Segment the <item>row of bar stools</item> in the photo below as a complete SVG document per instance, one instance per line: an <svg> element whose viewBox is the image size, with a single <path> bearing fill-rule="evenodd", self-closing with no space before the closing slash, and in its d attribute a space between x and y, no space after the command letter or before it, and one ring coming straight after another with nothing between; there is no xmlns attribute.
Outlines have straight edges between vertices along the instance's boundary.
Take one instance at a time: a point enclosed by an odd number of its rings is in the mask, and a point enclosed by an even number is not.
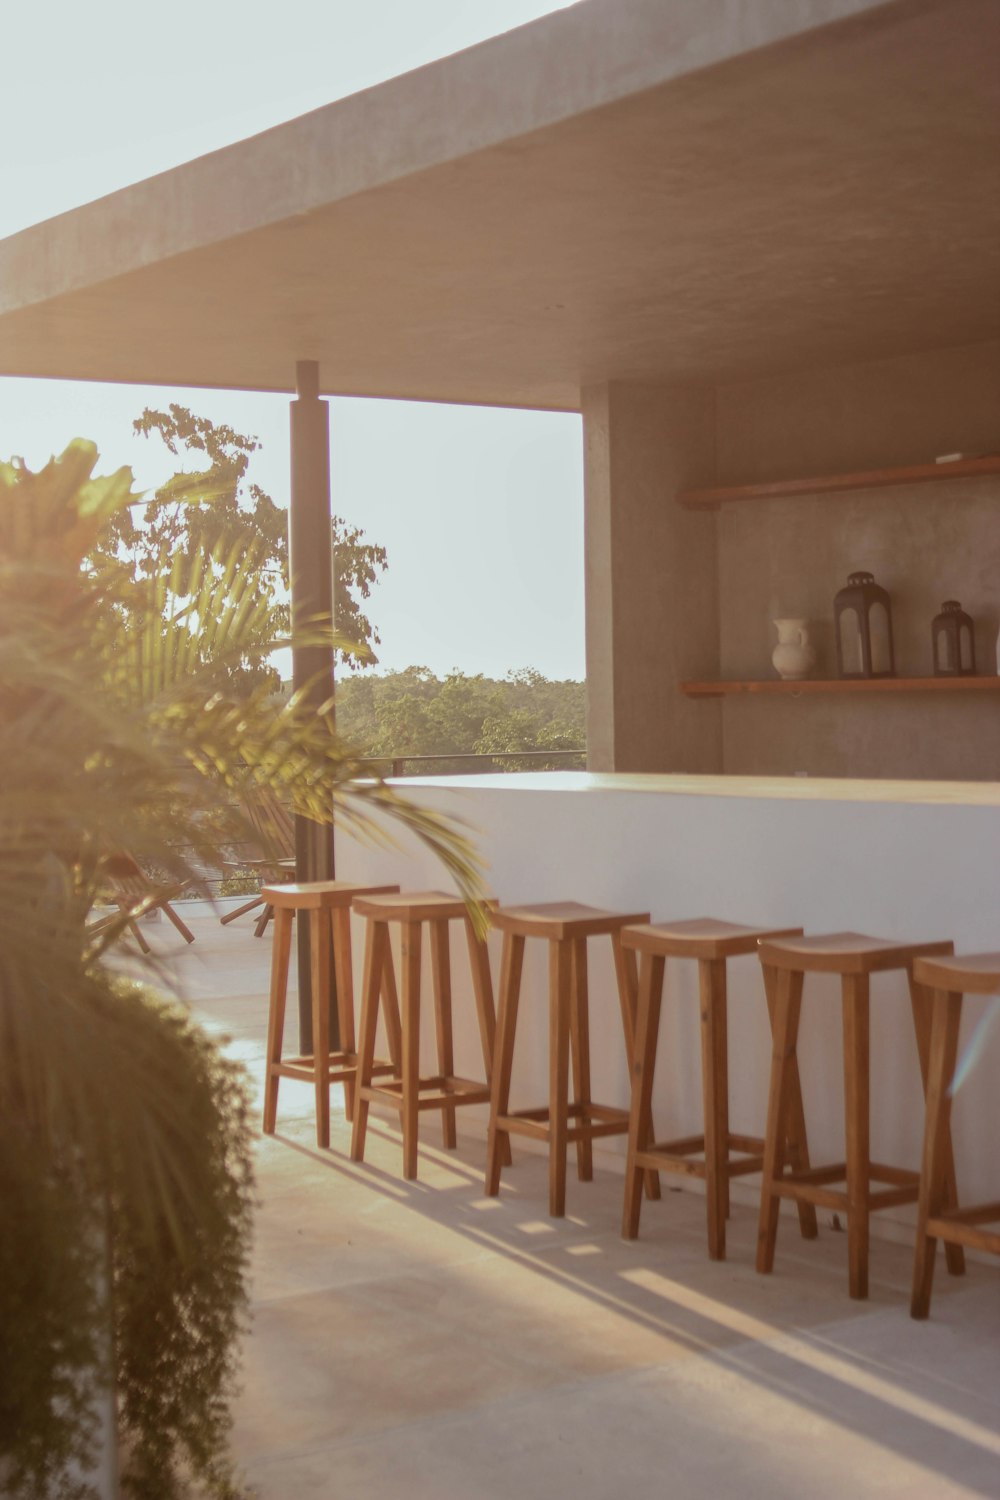
<svg viewBox="0 0 1000 1500"><path fill-rule="evenodd" d="M592 1180L592 1143L595 1138L627 1133L629 1111L596 1103L591 1098L587 938L605 936L611 939L627 1056L631 1059L634 1039L635 989L634 956L627 958L621 944L621 928L648 920L649 913L623 915L568 901L498 909L491 914L492 925L503 933L500 993L487 1155L486 1194L495 1197L499 1191L501 1166L512 1132L548 1142L549 1152L549 1211L554 1218L565 1215L567 1149L570 1142L576 1145L578 1178ZM546 1106L510 1111L509 1100L524 948L528 937L549 941L549 1098ZM652 1196L659 1196L658 1178L650 1172L647 1187ZM569 1070L572 1059L573 1097L570 1102Z"/></svg>
<svg viewBox="0 0 1000 1500"><path fill-rule="evenodd" d="M918 1206L917 1235L910 1314L916 1319L926 1318L929 1311L937 1240L943 1241L947 1250L978 1249L1000 1255L1000 1233L983 1227L1000 1222L1000 1202L958 1208L951 1165L950 1122L963 997L967 993L1000 995L1000 952L980 955L917 959L913 969L914 982L932 991L932 1016L926 1084L926 1114Z"/></svg>
<svg viewBox="0 0 1000 1500"><path fill-rule="evenodd" d="M426 1109L441 1109L445 1148L456 1146L456 1107L489 1102L495 1025L492 984L486 945L475 931L464 902L455 896L432 891L391 895L377 895L355 901L354 910L367 921L358 1079L351 1152L353 1160L363 1161L370 1102L380 1102L400 1111L402 1129L404 1178L416 1179L418 1167L418 1115ZM454 1075L449 925L453 920L464 923L479 1021L485 1080L479 1083ZM380 994L395 993L395 985L385 986L385 978L393 973L389 929L392 922L401 925L402 990L401 1055L391 1077L375 1082L374 1054ZM438 1073L431 1077L420 1077L421 932L424 922L429 925L437 1035Z"/></svg>
<svg viewBox="0 0 1000 1500"><path fill-rule="evenodd" d="M756 954L760 940L801 934L802 928L780 929L746 926L706 917L672 923L648 924L626 928L621 935L625 948L642 955L632 1072L632 1088L622 1233L629 1240L638 1236L643 1171L673 1172L705 1179L709 1256L724 1259L730 1178L762 1170L764 1140L731 1132L729 1122L727 959L737 955ZM666 958L687 958L698 963L701 1030L703 1133L659 1144L651 1138L651 1105ZM786 1126L788 1154L797 1170L808 1170L809 1162L797 1065L793 1057L790 1068L791 1105ZM813 1239L818 1231L814 1206L801 1202L799 1212L802 1236ZM773 1016L773 985L766 985L768 1013Z"/></svg>
<svg viewBox="0 0 1000 1500"><path fill-rule="evenodd" d="M287 1077L315 1084L317 1141L322 1148L330 1145L330 1085L335 1082L344 1082L346 1117L353 1118L358 1057L355 1048L354 998L351 950L350 913L352 903L358 895L398 891L398 885L373 886L343 881L264 886L260 894L273 909L275 922L272 953L266 1062L263 1130L266 1135L275 1132L280 1078ZM283 1059L283 1036L293 921L297 914L309 921L313 1054ZM398 1063L399 1020L394 995L387 997L387 1027L393 1063L380 1061L371 1065L379 1073L392 1072ZM341 1048L331 1053L329 1042L330 966L331 946L334 960Z"/></svg>
<svg viewBox="0 0 1000 1500"><path fill-rule="evenodd" d="M461 899L437 892L399 894L399 888L332 881L264 888L276 912L268 1033L264 1131L274 1133L280 1077L314 1082L319 1145L329 1145L329 1084L344 1081L347 1115L353 1119L352 1157L363 1160L369 1102L387 1102L401 1114L405 1177L417 1176L417 1125L420 1110L441 1108L445 1146L455 1147L457 1105L491 1102L486 1192L498 1193L501 1167L509 1161L511 1133L548 1141L550 1214L565 1214L567 1147L575 1142L580 1180L593 1177L592 1140L628 1131L623 1235L637 1235L643 1182L650 1197L658 1197L660 1170L699 1176L706 1181L709 1254L723 1259L731 1177L763 1170L757 1265L763 1273L773 1269L780 1198L796 1201L803 1237L816 1236L816 1206L842 1210L847 1218L850 1295L867 1297L869 1216L875 1210L918 1200L918 1234L911 1313L927 1316L937 1239L943 1239L949 1271L964 1271L964 1246L1000 1252L1000 1235L982 1227L1000 1219L1000 1202L958 1210L950 1134L950 1081L954 1074L963 992L1000 994L1000 954L954 959L950 942L902 944L852 933L805 938L799 929L754 928L707 918L651 925L647 915L614 913L571 902L491 910L492 922L503 934L500 1012L495 1022L488 954ZM927 1108L922 1174L870 1161L869 1145L869 1009L871 973L906 971ZM832 1166L810 1167L796 1054L804 973L840 974L843 1011L846 1161ZM657 1144L653 1130L651 1100L666 958L694 958L699 964L704 1130L699 1135ZM726 960L759 950L772 1029L772 1063L765 1140L729 1131ZM627 1055L633 1071L630 1111L595 1103L591 1097L587 939L596 935L611 939ZM531 936L549 941L549 1100L546 1106L510 1112L509 1097L525 940ZM465 926L487 1080L480 1084L454 1075L449 925L455 919ZM314 1052L309 1057L281 1058L293 917L309 916ZM421 928L430 925L439 1074L422 1079L419 1072ZM355 1051L350 926L351 907L368 922L360 1049ZM335 963L342 1050L329 1052L330 945ZM402 926L403 1012L400 1017L389 937L391 922ZM392 1061L374 1057L380 998Z"/></svg>
<svg viewBox="0 0 1000 1500"><path fill-rule="evenodd" d="M913 961L921 956L951 954L952 942L900 943L849 933L764 940L759 947L766 982L774 992L773 1047L764 1156L756 1269L767 1274L773 1269L780 1198L845 1212L847 1223L850 1296L863 1299L868 1293L869 1218L871 1211L917 1201L918 1173L870 1161L869 1010L870 975L877 972L905 969L910 985L913 1017L922 1074L926 1083L930 1046L928 992L913 980ZM846 1161L819 1167L786 1166L786 1147L798 1101L797 1044L804 975L808 972L840 975L843 1017ZM942 1146L945 1175L951 1202L954 1195L954 1174L949 1137ZM961 1247L949 1246L949 1268L958 1273L962 1268ZM872 1183L888 1185L873 1191ZM845 1182L843 1191L832 1185Z"/></svg>

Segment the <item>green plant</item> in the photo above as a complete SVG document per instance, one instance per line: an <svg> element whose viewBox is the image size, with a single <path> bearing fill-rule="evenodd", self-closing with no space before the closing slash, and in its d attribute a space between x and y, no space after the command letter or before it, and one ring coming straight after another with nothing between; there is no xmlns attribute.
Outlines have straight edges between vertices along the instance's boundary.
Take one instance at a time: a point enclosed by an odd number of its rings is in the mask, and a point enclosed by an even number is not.
<svg viewBox="0 0 1000 1500"><path fill-rule="evenodd" d="M344 681L338 694L338 725L371 756L403 757L433 754L455 756L454 769L463 769L461 756L545 749L583 753L585 742L585 686L580 681L551 682L532 670L509 673L503 681L454 671L441 680L423 667L409 667L404 671L375 675L364 674ZM566 765L566 756L555 755L552 762L537 762L537 768ZM497 762L517 769L518 762Z"/></svg>
<svg viewBox="0 0 1000 1500"><path fill-rule="evenodd" d="M252 1141L242 1069L226 1059L184 1013L135 983L96 984L78 990L88 1030L116 1043L120 1062L135 1078L118 1077L132 1095L125 1107L113 1106L99 1163L73 1154L59 1137L46 1139L21 1118L0 1158L0 1190L12 1216L0 1243L0 1318L7 1348L0 1393L0 1448L14 1464L8 1482L16 1493L87 1493L62 1479L69 1460L85 1461L93 1430L91 1394L96 1384L115 1379L123 1431L132 1440L127 1489L139 1500L156 1500L173 1493L176 1477L185 1467L220 1497L235 1493L226 1447L229 1396L235 1374L235 1344L246 1310L244 1275L250 1240L253 1200ZM149 1161L168 1159L173 1181L143 1205L134 1202L136 1158L119 1133L130 1122L163 1134Z"/></svg>
<svg viewBox="0 0 1000 1500"><path fill-rule="evenodd" d="M253 454L262 446L257 439L196 415L174 402L167 412L146 408L132 427L147 438L157 434L172 455L205 458L211 467L200 478L199 494L177 493L185 478L180 474L143 503L141 518L127 508L116 513L97 543L97 555L126 563L135 579L156 577L177 553L193 558L206 553L240 551L244 557L245 588L253 576L253 587L268 599L277 615L283 616L289 583L287 515L260 486L247 480ZM372 648L379 643L378 631L362 607L388 560L385 548L367 541L364 531L336 515L331 518L331 554L334 580L335 626L342 638L337 659L354 671L377 660ZM259 656L251 660L252 641L247 637L247 657L232 669L231 683L240 691L249 683L267 681L277 690L280 675Z"/></svg>
<svg viewBox="0 0 1000 1500"><path fill-rule="evenodd" d="M241 868L229 872L222 877L219 883L218 891L219 897L241 896L257 894L261 885L261 877L259 873L247 868Z"/></svg>
<svg viewBox="0 0 1000 1500"><path fill-rule="evenodd" d="M140 986L123 983L106 961L124 921L90 932L86 920L114 850L134 850L171 885L204 889L198 874L233 837L233 795L254 779L272 786L301 814L385 839L388 816L436 850L475 909L479 874L461 830L403 800L379 780L360 780L358 759L333 733L329 703L315 708L305 692L276 707L264 682L236 701L228 693L233 667L277 645L275 602L242 584L241 558L217 551L180 556L138 581L100 540L135 500L128 471L94 479L95 449L78 441L36 474L18 462L0 464L0 1181L5 1209L0 1255L0 1476L14 1496L85 1495L65 1477L69 1460L84 1460L93 1443L92 1389L114 1375L130 1460L127 1489L144 1500L173 1500L185 1472L218 1498L236 1493L225 1444L236 1338L242 1315L252 1191L246 1101L238 1073L184 1017ZM211 504L211 481L188 475L175 492ZM309 640L332 638L320 621Z"/></svg>

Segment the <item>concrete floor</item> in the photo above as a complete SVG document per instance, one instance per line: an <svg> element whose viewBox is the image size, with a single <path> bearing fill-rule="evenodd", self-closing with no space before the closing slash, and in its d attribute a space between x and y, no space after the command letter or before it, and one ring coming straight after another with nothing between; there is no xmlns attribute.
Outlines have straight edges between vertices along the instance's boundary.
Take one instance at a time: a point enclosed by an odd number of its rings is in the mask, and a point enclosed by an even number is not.
<svg viewBox="0 0 1000 1500"><path fill-rule="evenodd" d="M755 1216L748 1204L734 1204L726 1263L706 1259L703 1199L674 1190L644 1207L641 1239L627 1244L619 1236L622 1178L614 1163L600 1160L593 1184L571 1181L565 1222L547 1218L545 1160L518 1147L497 1201L482 1196L484 1141L477 1128L444 1153L437 1119L424 1115L419 1183L403 1183L397 1123L372 1117L366 1165L351 1164L339 1090L335 1092L332 1150L316 1150L310 1090L287 1080L282 1086L278 1135L258 1146L260 1202L252 1276L253 1326L244 1351L244 1387L236 1409L234 1444L244 1475L259 1500L307 1500L362 1492L371 1500L512 1500L604 1500L628 1491L686 1497L963 1497L1000 1495L1000 1269L977 1262L961 1282L939 1272L930 1322L917 1325L908 1316L910 1248L874 1240L869 1302L855 1305L846 1296L846 1238L828 1227L811 1245L798 1240L794 1221L783 1221L775 1273L765 1279L752 1270ZM254 939L246 920L224 929L211 917L196 917L197 943L184 951L168 926L149 930L201 1021L246 1063L259 1089L265 1035L268 944Z"/></svg>

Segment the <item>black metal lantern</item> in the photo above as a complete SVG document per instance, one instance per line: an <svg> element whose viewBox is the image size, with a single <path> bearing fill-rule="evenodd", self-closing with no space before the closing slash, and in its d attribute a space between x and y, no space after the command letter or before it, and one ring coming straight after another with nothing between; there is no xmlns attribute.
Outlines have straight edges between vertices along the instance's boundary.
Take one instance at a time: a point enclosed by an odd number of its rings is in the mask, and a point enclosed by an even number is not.
<svg viewBox="0 0 1000 1500"><path fill-rule="evenodd" d="M974 676L976 672L974 650L974 630L972 618L963 610L958 600L948 600L943 603L941 611L932 621L932 639L934 676Z"/></svg>
<svg viewBox="0 0 1000 1500"><path fill-rule="evenodd" d="M878 678L895 676L894 649L889 595L867 571L849 574L848 584L836 594L834 604L834 618L838 672L841 678Z"/></svg>

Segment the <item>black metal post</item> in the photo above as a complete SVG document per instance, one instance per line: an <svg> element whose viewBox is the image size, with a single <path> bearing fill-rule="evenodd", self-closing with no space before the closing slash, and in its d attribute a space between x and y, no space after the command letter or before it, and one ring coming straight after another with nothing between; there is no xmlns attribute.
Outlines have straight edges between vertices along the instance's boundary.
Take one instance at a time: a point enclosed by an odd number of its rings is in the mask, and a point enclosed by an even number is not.
<svg viewBox="0 0 1000 1500"><path fill-rule="evenodd" d="M290 404L291 432L291 481L289 523L289 559L291 583L291 617L293 633L320 618L333 619L333 582L329 461L329 404L319 399L319 369L315 360L296 363L296 399ZM300 881L334 879L333 828L296 816L296 879ZM332 646L293 646L293 689L305 689L317 706L331 699L334 689L334 660ZM297 923L299 1022L300 1050L305 1056L313 1049L308 923L301 919ZM335 992L330 995L330 1050L339 1050L340 1042Z"/></svg>

